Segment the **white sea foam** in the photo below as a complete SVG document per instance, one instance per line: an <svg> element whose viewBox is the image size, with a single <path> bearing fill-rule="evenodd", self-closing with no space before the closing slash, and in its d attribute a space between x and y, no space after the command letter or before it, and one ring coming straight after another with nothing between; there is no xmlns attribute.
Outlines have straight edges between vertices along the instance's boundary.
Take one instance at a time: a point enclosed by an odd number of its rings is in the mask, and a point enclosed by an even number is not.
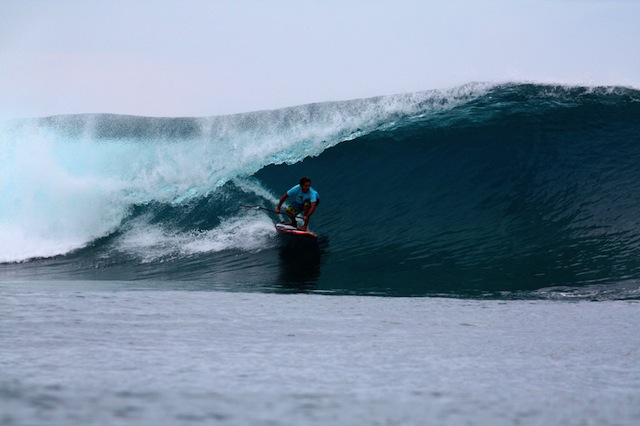
<svg viewBox="0 0 640 426"><path fill-rule="evenodd" d="M145 223L145 218L140 218L130 224L129 229L125 230L123 235L116 240L115 245L116 250L139 259L143 264L196 254L236 249L244 251L258 251L273 246L275 233L273 222L264 215L259 215L248 222L246 217L239 216L227 219L214 229L203 231L177 232L158 224Z"/></svg>
<svg viewBox="0 0 640 426"><path fill-rule="evenodd" d="M477 84L444 91L424 92L342 102L331 102L230 116L188 119L189 131L195 126L199 131L180 137L185 120L91 115L54 117L49 119L3 123L0 127L0 262L21 261L29 258L54 256L82 247L96 239L114 232L128 215L132 206L155 202L180 204L212 193L232 179L249 176L269 164L296 163L310 156L317 156L329 147L379 128L392 125L398 119L453 107L483 94L490 86ZM140 137L132 128L143 132ZM99 124L106 119L109 125Z"/></svg>

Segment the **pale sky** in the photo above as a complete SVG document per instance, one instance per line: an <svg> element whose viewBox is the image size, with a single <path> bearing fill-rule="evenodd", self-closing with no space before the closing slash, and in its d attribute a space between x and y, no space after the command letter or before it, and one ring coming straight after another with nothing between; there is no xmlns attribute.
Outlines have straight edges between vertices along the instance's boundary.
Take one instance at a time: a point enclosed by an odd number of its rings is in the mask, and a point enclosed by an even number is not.
<svg viewBox="0 0 640 426"><path fill-rule="evenodd" d="M75 113L111 113L156 116L207 116L270 109L322 101L341 100L453 87L471 82L493 82L516 81L592 85L622 85L640 88L640 1L632 0L295 0L174 1L156 0L0 0L0 117L25 117Z"/></svg>

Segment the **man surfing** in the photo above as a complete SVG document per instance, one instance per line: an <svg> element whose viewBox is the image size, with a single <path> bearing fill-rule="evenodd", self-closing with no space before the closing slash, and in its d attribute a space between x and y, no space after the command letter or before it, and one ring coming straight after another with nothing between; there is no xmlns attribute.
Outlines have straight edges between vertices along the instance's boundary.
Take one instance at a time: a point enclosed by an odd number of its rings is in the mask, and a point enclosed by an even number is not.
<svg viewBox="0 0 640 426"><path fill-rule="evenodd" d="M290 218L290 222L284 224L295 226L302 231L307 231L308 223L311 217L320 201L318 192L311 187L311 181L309 177L304 177L300 179L299 183L283 194L275 211L277 214L281 214L281 206L288 197L293 197L293 202L285 211L286 215ZM296 217L300 212L304 212L303 225L298 228Z"/></svg>

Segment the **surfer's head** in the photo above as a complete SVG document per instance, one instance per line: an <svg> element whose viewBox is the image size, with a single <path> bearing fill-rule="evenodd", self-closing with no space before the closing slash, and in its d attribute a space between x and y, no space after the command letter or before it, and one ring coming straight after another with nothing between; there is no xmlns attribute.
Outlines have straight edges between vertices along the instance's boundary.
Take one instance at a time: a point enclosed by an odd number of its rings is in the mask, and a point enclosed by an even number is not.
<svg viewBox="0 0 640 426"><path fill-rule="evenodd" d="M308 192L309 189L311 185L311 180L310 178L305 176L306 177L302 177L299 182L301 189L302 187L303 192Z"/></svg>

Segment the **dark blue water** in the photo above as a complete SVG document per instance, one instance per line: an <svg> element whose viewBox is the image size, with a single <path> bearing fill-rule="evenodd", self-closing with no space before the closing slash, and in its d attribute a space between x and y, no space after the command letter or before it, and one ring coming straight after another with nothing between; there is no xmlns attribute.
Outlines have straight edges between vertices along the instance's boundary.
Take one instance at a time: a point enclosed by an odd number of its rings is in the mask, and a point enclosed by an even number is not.
<svg viewBox="0 0 640 426"><path fill-rule="evenodd" d="M0 277L5 280L109 280L138 281L144 286L279 292L315 291L336 294L377 294L395 296L445 295L458 297L631 299L640 297L640 91L625 87L596 88L511 84L495 86L472 85L445 92L426 92L400 96L308 105L280 110L211 118L153 118L104 115L61 116L7 123L2 130L4 187L2 192ZM318 244L280 240L271 225L277 218L268 212L241 209L242 204L274 208L280 195L307 174L323 199L309 227L321 236Z"/></svg>

